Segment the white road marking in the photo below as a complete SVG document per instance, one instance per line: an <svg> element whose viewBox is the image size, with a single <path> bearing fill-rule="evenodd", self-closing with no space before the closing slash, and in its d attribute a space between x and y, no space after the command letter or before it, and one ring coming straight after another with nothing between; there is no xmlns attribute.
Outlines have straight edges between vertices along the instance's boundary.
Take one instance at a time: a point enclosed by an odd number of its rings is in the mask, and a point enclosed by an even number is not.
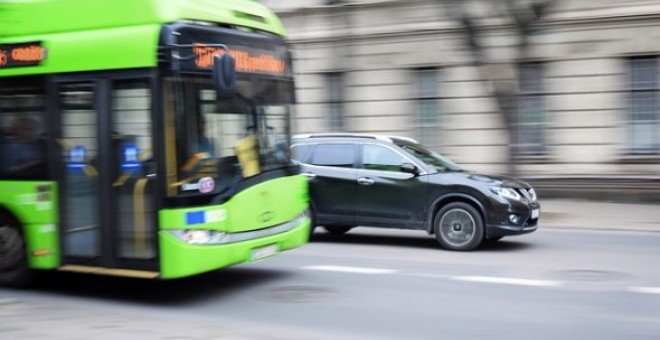
<svg viewBox="0 0 660 340"><path fill-rule="evenodd" d="M660 287L629 287L628 286L627 291L638 293L653 294L660 294Z"/></svg>
<svg viewBox="0 0 660 340"><path fill-rule="evenodd" d="M437 274L417 273L413 273L415 274L408 274L408 276L419 277L427 278L444 279L451 279L452 277L453 276Z"/></svg>
<svg viewBox="0 0 660 340"><path fill-rule="evenodd" d="M541 280L503 277L481 276L453 276L437 274L430 274L420 273L408 274L402 273L398 270L379 268L352 267L346 266L321 265L309 266L302 267L299 269L307 270L326 271L363 274L403 274L408 276L433 278L458 281L484 283L501 284L540 287L556 287L564 285L565 282L553 280ZM624 290L631 292L649 294L656 294L660 295L660 287L628 287Z"/></svg>
<svg viewBox="0 0 660 340"><path fill-rule="evenodd" d="M497 277L478 276L456 276L448 278L457 281L477 282L486 283L506 284L513 285L535 286L540 287L553 287L560 286L564 283L560 281L544 280L521 279L517 278Z"/></svg>
<svg viewBox="0 0 660 340"><path fill-rule="evenodd" d="M325 266L310 266L302 267L302 269L311 270L326 271L343 272L347 273L370 274L390 274L397 273L397 270L387 269L373 268L355 267L337 266L333 266L327 265Z"/></svg>

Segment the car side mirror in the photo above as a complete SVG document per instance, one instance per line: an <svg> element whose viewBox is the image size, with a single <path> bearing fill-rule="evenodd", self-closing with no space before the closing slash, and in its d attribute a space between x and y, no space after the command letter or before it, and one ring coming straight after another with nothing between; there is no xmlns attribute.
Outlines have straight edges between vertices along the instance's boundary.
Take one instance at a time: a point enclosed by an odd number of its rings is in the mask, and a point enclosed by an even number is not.
<svg viewBox="0 0 660 340"><path fill-rule="evenodd" d="M404 173L408 173L413 175L416 176L419 174L419 169L413 164L409 163L405 163L401 165L400 166L400 171Z"/></svg>

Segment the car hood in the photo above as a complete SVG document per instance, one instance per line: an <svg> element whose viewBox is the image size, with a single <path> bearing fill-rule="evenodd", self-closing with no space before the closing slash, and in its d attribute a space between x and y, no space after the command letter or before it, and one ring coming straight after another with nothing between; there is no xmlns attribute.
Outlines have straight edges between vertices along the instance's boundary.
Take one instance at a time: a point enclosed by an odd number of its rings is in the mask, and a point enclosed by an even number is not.
<svg viewBox="0 0 660 340"><path fill-rule="evenodd" d="M515 188L526 189L532 188L529 184L521 180L509 176L485 174L470 172L444 172L442 173L438 173L432 176L440 176L445 177L448 175L453 177L456 182L476 182L482 185L493 186L498 186Z"/></svg>

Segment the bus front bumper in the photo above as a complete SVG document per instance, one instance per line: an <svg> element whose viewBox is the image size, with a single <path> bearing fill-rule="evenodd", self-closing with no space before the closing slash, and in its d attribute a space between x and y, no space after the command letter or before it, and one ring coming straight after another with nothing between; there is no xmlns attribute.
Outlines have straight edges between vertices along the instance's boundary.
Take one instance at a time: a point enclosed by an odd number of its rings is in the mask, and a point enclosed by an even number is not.
<svg viewBox="0 0 660 340"><path fill-rule="evenodd" d="M267 230L273 228L276 232L279 226L247 233L254 233L255 238L240 240L246 237L235 237L236 242L212 245L204 244L189 244L181 241L166 230L161 230L159 234L160 248L160 263L161 267L160 274L160 279L168 279L181 278L206 272L237 264L256 261L276 254L280 252L302 246L308 241L311 221L308 215L303 218L296 220L296 224L284 231L269 235Z"/></svg>

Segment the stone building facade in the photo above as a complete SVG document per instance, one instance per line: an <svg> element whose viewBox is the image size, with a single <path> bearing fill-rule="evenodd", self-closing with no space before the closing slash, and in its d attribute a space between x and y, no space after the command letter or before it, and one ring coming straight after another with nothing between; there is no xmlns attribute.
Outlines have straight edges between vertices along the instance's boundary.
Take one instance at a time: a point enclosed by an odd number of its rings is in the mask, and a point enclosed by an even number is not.
<svg viewBox="0 0 660 340"><path fill-rule="evenodd" d="M519 40L510 17L503 13L501 2L472 0L459 1L401 0L317 0L285 1L269 0L264 2L280 14L294 49L298 104L295 131L301 133L343 131L400 135L416 138L471 170L502 173L507 171L509 136L505 122L494 97L492 85L474 64L475 59L457 13L468 13L479 20L479 40L499 79L514 79L518 92L517 146L515 156L519 175L549 188L582 186L579 191L590 185L596 194L606 186L613 195L621 188L635 187L656 198L660 185L660 2L648 0L557 0L536 26L523 59L516 53Z"/></svg>

